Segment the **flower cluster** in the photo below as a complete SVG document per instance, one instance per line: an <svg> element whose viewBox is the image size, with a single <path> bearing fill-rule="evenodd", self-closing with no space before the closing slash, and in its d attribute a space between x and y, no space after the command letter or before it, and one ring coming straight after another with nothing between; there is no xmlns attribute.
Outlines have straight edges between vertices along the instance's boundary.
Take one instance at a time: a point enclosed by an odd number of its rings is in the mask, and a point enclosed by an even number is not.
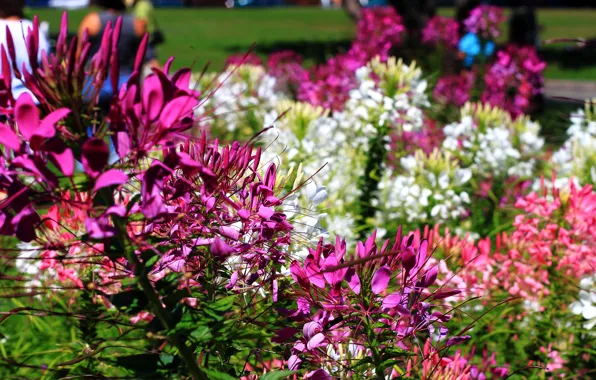
<svg viewBox="0 0 596 380"><path fill-rule="evenodd" d="M357 36L351 47L347 53L337 55L331 58L324 64L313 68L311 80L303 83L298 92L298 100L334 110L341 110L346 102L349 91L358 85L354 75L355 70L365 65L372 59L378 56L382 62L388 59L390 49L401 42L401 35L405 30L400 17L393 8L369 8L363 10L363 15L358 24Z"/></svg>
<svg viewBox="0 0 596 380"><path fill-rule="evenodd" d="M552 159L553 169L557 174L557 181L556 186L559 187L568 183L572 178L577 183L596 185L596 104L592 102L587 102L584 110L579 110L570 116L571 125L567 131L568 138L559 150L554 153Z"/></svg>
<svg viewBox="0 0 596 380"><path fill-rule="evenodd" d="M419 336L426 334L435 334L438 340L432 348L433 352L467 341L469 336L450 336L446 323L452 317L433 304L457 291L433 290L438 273L438 266L428 265L429 249L427 240L414 244L413 239L398 233L392 246L388 239L379 250L375 242L375 234L366 240L358 243L353 254L347 252L346 243L338 237L335 244L321 244L311 250L303 263L293 262L291 268L292 277L301 288L297 302L298 308L291 316L302 320L302 332L292 348L292 355L288 361L289 369L296 369L307 364L312 368L320 368L307 374L307 378L356 377L369 378L374 375L396 377L398 372L394 368L404 368L408 360L408 352L414 352ZM374 335L383 337L381 345L372 344Z"/></svg>
<svg viewBox="0 0 596 380"><path fill-rule="evenodd" d="M424 43L443 47L448 49L456 47L459 41L459 27L456 21L452 18L440 16L436 16L429 20L422 33L422 40Z"/></svg>
<svg viewBox="0 0 596 380"><path fill-rule="evenodd" d="M543 84L543 72L547 64L537 56L535 48L508 46L507 49L497 52L497 60L488 70L485 76L485 90L482 95L483 102L505 109L514 116L520 115L528 110L533 99L542 92Z"/></svg>
<svg viewBox="0 0 596 380"><path fill-rule="evenodd" d="M452 152L461 160L463 166L471 169L475 176L482 178L513 176L523 178L532 178L537 163L537 159L541 154L544 141L539 135L540 126L526 117L520 117L513 119L503 110L486 105L468 103L461 111L461 121L447 125L444 129L445 139L443 143L443 149Z"/></svg>
<svg viewBox="0 0 596 380"><path fill-rule="evenodd" d="M275 78L267 73L264 67L250 64L246 64L241 61L240 65L230 66L228 70L216 75L208 75L197 79L200 91L204 93L204 98L196 112L197 116L202 116L202 121L208 123L210 127L217 131L217 135L229 142L234 140L241 136L251 135L261 130L265 115L272 110L277 101L285 97L284 93L277 91L277 82Z"/></svg>
<svg viewBox="0 0 596 380"><path fill-rule="evenodd" d="M309 80L309 74L307 70L302 67L303 57L292 51L287 50L274 53L270 55L267 61L268 74L276 79L276 90L280 92L296 95L301 84Z"/></svg>
<svg viewBox="0 0 596 380"><path fill-rule="evenodd" d="M591 330L596 326L596 273L592 274L594 275L583 278L579 283L580 291L579 290L578 300L573 302L569 306L572 313L583 316L581 317L586 320L583 325L584 329Z"/></svg>
<svg viewBox="0 0 596 380"><path fill-rule="evenodd" d="M539 125L521 114L541 88L543 64L532 49L506 48L487 72L484 103L475 103L480 68L440 79L434 91L435 105L427 97L428 84L418 66L389 56L403 34L401 19L392 8L364 9L354 45L347 51L308 71L299 55L287 51L274 54L265 63L251 54L231 57L224 73L193 77L189 68L170 73L171 60L141 81L139 73L148 37L144 38L134 74L108 104L98 104L97 90L107 80L118 86L114 65L121 22L109 25L99 53L89 57L89 41L83 36L80 55L75 54L77 40L67 43L63 24L56 52L18 74L30 91L15 99L6 80L10 60L2 59L0 86L0 258L6 262L1 296L15 301L16 309L5 312L0 327L0 349L8 367L31 377L65 371L73 375L168 378L255 378L290 376L315 379L379 378L468 379L500 378L521 372L588 375L596 359L590 350L594 344L596 243L595 138L594 106L590 104L571 119L568 141L551 158L544 154ZM63 349L51 361L6 339L6 326L19 314L52 322L68 317L68 335L58 321L54 340ZM501 14L488 6L473 11L466 24L484 40L494 38ZM435 17L425 30L425 42L452 48L457 34L452 20ZM37 58L36 26L27 39L28 56ZM518 96L498 98L512 87L519 87ZM35 297L36 307L21 304L21 297ZM560 176L545 188L551 168ZM1 47L3 57L14 55L9 47ZM532 183L541 185L537 192L528 193Z"/></svg>
<svg viewBox="0 0 596 380"><path fill-rule="evenodd" d="M501 33L501 25L505 20L502 8L494 6L482 5L471 11L469 16L464 22L467 31L478 35L485 40L494 40L498 38Z"/></svg>
<svg viewBox="0 0 596 380"><path fill-rule="evenodd" d="M377 218L386 222L390 220L402 220L415 227L426 224L430 224L434 221L440 223L452 220L458 221L469 213L470 196L467 191L467 185L472 176L472 170L460 168L457 159L449 153L443 154L439 149L428 155L419 150L415 154L400 158L401 170L386 169L379 184L379 209Z"/></svg>
<svg viewBox="0 0 596 380"><path fill-rule="evenodd" d="M463 73L440 77L433 91L433 96L436 101L441 104L450 104L460 108L470 100L471 92L474 84L475 78L474 74L471 72L461 72Z"/></svg>

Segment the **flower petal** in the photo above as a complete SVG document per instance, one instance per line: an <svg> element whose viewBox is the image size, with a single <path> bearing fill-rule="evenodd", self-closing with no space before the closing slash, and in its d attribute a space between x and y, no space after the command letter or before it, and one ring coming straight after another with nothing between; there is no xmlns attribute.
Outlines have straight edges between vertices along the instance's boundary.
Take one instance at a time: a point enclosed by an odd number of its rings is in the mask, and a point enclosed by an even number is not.
<svg viewBox="0 0 596 380"><path fill-rule="evenodd" d="M349 268L347 272L346 273L345 278L350 288L355 294L359 294L361 289L361 282L354 268Z"/></svg>
<svg viewBox="0 0 596 380"><path fill-rule="evenodd" d="M378 269L375 273L372 279L371 286L372 290L374 294L378 294L384 291L387 287L389 283L391 273L389 267L386 265Z"/></svg>
<svg viewBox="0 0 596 380"><path fill-rule="evenodd" d="M94 191L98 191L99 189L111 186L125 184L128 180L128 176L124 173L120 171L115 169L111 169L103 173L98 177L94 187Z"/></svg>
<svg viewBox="0 0 596 380"><path fill-rule="evenodd" d="M19 140L17 135L8 125L0 124L0 144L5 146L14 150L19 150L20 146Z"/></svg>
<svg viewBox="0 0 596 380"><path fill-rule="evenodd" d="M103 140L96 138L86 140L82 148L82 163L86 173L93 177L95 177L100 174L103 169L108 162L109 156L110 154L108 145Z"/></svg>
<svg viewBox="0 0 596 380"><path fill-rule="evenodd" d="M36 131L34 135L45 137L53 137L55 133L55 125L60 121L66 117L71 111L65 108L61 108L47 115L43 120Z"/></svg>
<svg viewBox="0 0 596 380"><path fill-rule="evenodd" d="M28 141L34 136L40 122L39 112L32 97L28 92L23 92L16 101L14 112L15 119L18 125L19 130L24 138ZM53 133L51 136L44 136L47 137L53 137Z"/></svg>
<svg viewBox="0 0 596 380"><path fill-rule="evenodd" d="M192 114L193 109L198 105L198 100L192 97L188 96L181 96L170 101L164 108L162 112L160 117L160 121L163 127L167 128L171 128L175 123L183 118L188 116Z"/></svg>

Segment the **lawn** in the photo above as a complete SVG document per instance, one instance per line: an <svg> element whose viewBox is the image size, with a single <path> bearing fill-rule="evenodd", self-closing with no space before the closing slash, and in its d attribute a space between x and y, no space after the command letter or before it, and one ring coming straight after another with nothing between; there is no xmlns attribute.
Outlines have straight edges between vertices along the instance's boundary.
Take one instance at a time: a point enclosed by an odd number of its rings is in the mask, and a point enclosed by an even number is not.
<svg viewBox="0 0 596 380"><path fill-rule="evenodd" d="M263 55L279 49L290 48L300 51L311 62L332 53L338 49L347 45L354 34L354 25L343 11L314 8L223 9L202 9L158 9L156 13L160 24L166 35L167 41L161 48L160 53L162 57L177 56L177 67L194 65L197 71L210 61L212 70L220 70L227 56L234 53L240 53L248 51L254 43L256 52ZM559 38L596 37L596 10L539 10L539 23L543 26L542 41ZM590 57L580 56L571 62L563 44L548 45L550 65L546 73L546 78L561 79L596 79L596 58L593 53ZM52 31L56 31L59 25L61 11L51 9L34 9L41 19L49 21ZM74 32L86 11L75 11L70 13L70 27ZM453 9L441 9L440 14L453 15Z"/></svg>

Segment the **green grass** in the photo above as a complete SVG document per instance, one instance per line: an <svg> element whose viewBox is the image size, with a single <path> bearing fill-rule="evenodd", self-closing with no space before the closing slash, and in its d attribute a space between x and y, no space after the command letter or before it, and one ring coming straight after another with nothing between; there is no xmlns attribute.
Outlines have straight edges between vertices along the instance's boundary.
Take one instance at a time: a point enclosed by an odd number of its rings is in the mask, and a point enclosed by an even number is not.
<svg viewBox="0 0 596 380"><path fill-rule="evenodd" d="M257 52L264 54L277 48L294 47L312 53L306 55L332 54L340 43L344 44L354 36L355 26L342 10L324 10L317 8L224 9L202 9L158 9L156 15L162 28L166 34L167 41L160 49L161 57L176 56L177 67L194 65L196 70L202 69L209 61L213 70L220 70L227 56L234 53L240 53L248 51L254 42ZM539 10L539 22L544 28L541 37L543 41L558 38L596 37L596 10ZM552 63L546 71L546 78L567 79L596 79L596 67L590 66L575 68L563 67L557 63ZM49 21L53 32L59 26L61 11L49 9L35 9L41 19ZM70 13L70 28L74 32L86 11L75 11ZM441 9L440 14L453 15L453 9ZM507 29L502 35L507 35Z"/></svg>

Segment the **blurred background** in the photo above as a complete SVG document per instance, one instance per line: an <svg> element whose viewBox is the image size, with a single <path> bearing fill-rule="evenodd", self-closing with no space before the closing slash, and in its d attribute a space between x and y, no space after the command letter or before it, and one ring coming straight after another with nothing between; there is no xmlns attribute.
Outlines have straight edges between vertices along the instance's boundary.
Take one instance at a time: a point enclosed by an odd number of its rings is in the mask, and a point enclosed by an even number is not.
<svg viewBox="0 0 596 380"><path fill-rule="evenodd" d="M166 37L165 42L159 48L159 55L162 61L168 56L176 56L174 67L192 66L198 72L209 63L209 70L221 70L228 56L250 50L263 57L275 51L290 49L303 55L307 65L324 62L328 57L348 47L356 32L354 12L363 7L382 5L392 5L402 13L423 3L438 14L448 16L457 16L458 9L476 1L455 0L256 0L153 0L155 18ZM498 42L505 43L515 37L510 31L512 16L521 9L530 9L536 20L537 25L535 39L541 58L547 61L548 66L545 73L547 94L561 96L596 97L596 0L495 0L481 2L505 7L507 15L510 19ZM30 14L39 14L41 20L48 23L50 36L57 33L62 9L69 9L69 29L74 33L83 17L89 12L92 6L89 0L27 0Z"/></svg>

